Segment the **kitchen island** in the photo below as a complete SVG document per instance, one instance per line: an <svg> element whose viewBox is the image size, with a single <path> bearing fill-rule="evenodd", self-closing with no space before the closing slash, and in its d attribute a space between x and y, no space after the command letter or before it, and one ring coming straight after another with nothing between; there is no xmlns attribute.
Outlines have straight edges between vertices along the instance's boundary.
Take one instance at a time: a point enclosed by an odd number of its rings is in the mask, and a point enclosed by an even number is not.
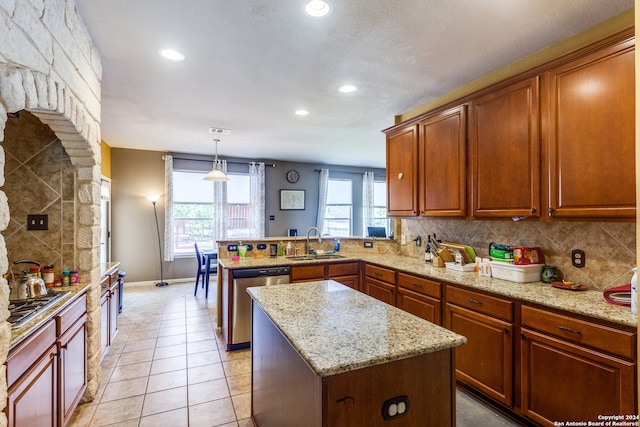
<svg viewBox="0 0 640 427"><path fill-rule="evenodd" d="M456 347L466 343L466 338L333 281L326 281L248 288L252 301L252 414L257 426L379 426L400 425L404 426L455 425L455 401L454 352Z"/></svg>

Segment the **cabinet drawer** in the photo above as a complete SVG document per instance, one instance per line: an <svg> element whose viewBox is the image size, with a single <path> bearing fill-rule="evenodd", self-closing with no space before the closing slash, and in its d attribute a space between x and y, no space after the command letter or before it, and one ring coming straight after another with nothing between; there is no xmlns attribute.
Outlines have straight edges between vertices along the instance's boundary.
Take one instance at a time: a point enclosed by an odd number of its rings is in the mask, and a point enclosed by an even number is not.
<svg viewBox="0 0 640 427"><path fill-rule="evenodd" d="M86 294L83 294L79 297L72 303L56 316L57 330L57 335L60 336L83 315L86 311Z"/></svg>
<svg viewBox="0 0 640 427"><path fill-rule="evenodd" d="M398 273L398 285L409 290L440 299L441 297L441 284L427 279L402 273Z"/></svg>
<svg viewBox="0 0 640 427"><path fill-rule="evenodd" d="M527 306L522 306L522 325L534 329L577 343L585 345L630 359L635 359L636 338L634 333L613 328L555 313L550 312Z"/></svg>
<svg viewBox="0 0 640 427"><path fill-rule="evenodd" d="M41 327L23 342L9 352L6 363L7 369L7 382L9 387L17 380L34 364L39 360L42 356L56 341L56 325L53 319Z"/></svg>
<svg viewBox="0 0 640 427"><path fill-rule="evenodd" d="M369 264L365 264L365 275L393 284L395 284L395 271L390 269L385 268Z"/></svg>
<svg viewBox="0 0 640 427"><path fill-rule="evenodd" d="M514 303L510 301L467 290L449 286L447 288L447 302L475 311L486 314L509 321L513 321L513 309Z"/></svg>
<svg viewBox="0 0 640 427"><path fill-rule="evenodd" d="M357 275L359 272L359 265L356 261L351 263L347 263L331 264L327 265L328 277L342 276L351 275Z"/></svg>
<svg viewBox="0 0 640 427"><path fill-rule="evenodd" d="M290 281L298 281L307 279L310 280L320 280L324 279L324 264L317 264L319 265L298 266L292 267L290 271Z"/></svg>

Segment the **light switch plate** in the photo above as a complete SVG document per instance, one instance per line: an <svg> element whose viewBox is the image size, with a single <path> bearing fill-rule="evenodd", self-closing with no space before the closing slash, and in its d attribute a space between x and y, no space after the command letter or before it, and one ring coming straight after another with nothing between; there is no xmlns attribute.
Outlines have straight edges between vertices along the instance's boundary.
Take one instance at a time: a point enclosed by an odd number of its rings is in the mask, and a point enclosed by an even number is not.
<svg viewBox="0 0 640 427"><path fill-rule="evenodd" d="M364 248L373 248L373 242L371 241L365 241L364 244Z"/></svg>

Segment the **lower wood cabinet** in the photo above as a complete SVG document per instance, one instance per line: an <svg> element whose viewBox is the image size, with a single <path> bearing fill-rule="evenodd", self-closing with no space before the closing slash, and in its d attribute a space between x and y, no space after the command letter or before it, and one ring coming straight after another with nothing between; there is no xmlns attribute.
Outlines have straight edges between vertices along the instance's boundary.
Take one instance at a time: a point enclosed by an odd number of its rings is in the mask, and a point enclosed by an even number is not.
<svg viewBox="0 0 640 427"><path fill-rule="evenodd" d="M102 359L108 353L108 349L116 335L118 330L119 302L119 284L118 269L115 272L103 277L101 284L101 297L100 301L101 309L101 349Z"/></svg>
<svg viewBox="0 0 640 427"><path fill-rule="evenodd" d="M513 332L514 326L512 322L513 306L512 302L464 289L449 286L447 290L447 299L444 326L457 333L467 337L467 344L456 349L456 379L510 408L513 406L513 377L514 373Z"/></svg>
<svg viewBox="0 0 640 427"><path fill-rule="evenodd" d="M364 269L364 273L363 292L381 301L392 305L396 305L396 287L395 270L390 269L371 264L365 264Z"/></svg>
<svg viewBox="0 0 640 427"><path fill-rule="evenodd" d="M359 277L360 266L360 262L348 262L344 263L332 263L295 266L290 269L290 281L291 283L330 279L334 280L340 283L350 287L356 290L360 290L360 275Z"/></svg>
<svg viewBox="0 0 640 427"><path fill-rule="evenodd" d="M86 312L86 296L84 293L57 315L39 328L24 341L11 349L7 358L7 381L8 385L7 408L8 425L12 427L61 427L65 426L86 389L87 377Z"/></svg>
<svg viewBox="0 0 640 427"><path fill-rule="evenodd" d="M523 415L541 425L554 426L556 422L567 420L590 422L600 421L598 416L605 414L628 415L637 414L636 397L636 376L634 363L635 335L631 332L617 330L601 325L526 306L522 307L521 356L522 411Z"/></svg>
<svg viewBox="0 0 640 427"><path fill-rule="evenodd" d="M398 273L396 301L396 306L401 309L438 325L442 325L441 312L441 284L427 279L403 273Z"/></svg>

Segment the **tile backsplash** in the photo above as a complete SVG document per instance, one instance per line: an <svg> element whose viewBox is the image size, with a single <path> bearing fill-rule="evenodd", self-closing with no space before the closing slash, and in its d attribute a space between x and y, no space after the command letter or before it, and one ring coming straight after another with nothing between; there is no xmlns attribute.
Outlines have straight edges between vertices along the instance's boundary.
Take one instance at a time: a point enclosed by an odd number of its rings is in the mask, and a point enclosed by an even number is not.
<svg viewBox="0 0 640 427"><path fill-rule="evenodd" d="M10 212L10 224L3 234L5 238L9 263L19 260L27 259L37 261L44 265L53 264L58 277L63 269L76 267L75 252L76 217L75 196L76 192L75 170L62 144L50 128L33 115L25 111L21 111L18 118L8 118L5 131L5 139L2 143L5 151L5 184L3 188L7 196ZM27 231L27 214L48 214L48 230ZM15 268L14 273L23 269L23 265Z"/></svg>
<svg viewBox="0 0 640 427"><path fill-rule="evenodd" d="M603 290L609 287L629 283L632 275L631 269L636 265L636 223L600 222L552 222L522 221L518 222L506 221L475 221L432 219L401 219L399 229L411 239L418 235L422 236L423 245L419 248L412 244L401 247L403 254L410 256L422 256L427 236L435 233L439 239L467 244L473 248L479 256L488 256L489 244L493 242L514 245L540 247L544 255L546 264L555 266L564 274L565 280L575 281L587 285L592 289ZM582 269L571 266L571 253L572 249L582 249L585 253L585 265Z"/></svg>

